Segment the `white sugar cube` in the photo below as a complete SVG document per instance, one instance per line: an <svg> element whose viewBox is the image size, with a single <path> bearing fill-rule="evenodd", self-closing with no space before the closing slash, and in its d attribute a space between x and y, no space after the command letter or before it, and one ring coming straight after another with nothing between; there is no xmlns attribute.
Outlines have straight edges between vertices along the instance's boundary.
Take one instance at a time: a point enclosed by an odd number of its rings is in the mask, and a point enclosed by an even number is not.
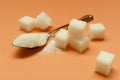
<svg viewBox="0 0 120 80"><path fill-rule="evenodd" d="M46 12L42 12L36 17L35 24L41 28L43 30L47 29L51 24L52 19L50 19L52 18L45 13Z"/></svg>
<svg viewBox="0 0 120 80"><path fill-rule="evenodd" d="M58 32L55 37L55 42L57 47L64 49L66 49L67 46L69 41L68 31L64 29L62 29L59 31Z"/></svg>
<svg viewBox="0 0 120 80"><path fill-rule="evenodd" d="M94 24L90 24L89 26L89 30L90 38L91 40L96 39L104 39L105 30L106 30L103 24L101 23L98 23Z"/></svg>
<svg viewBox="0 0 120 80"><path fill-rule="evenodd" d="M68 30L69 36L70 38L79 39L84 36L84 31L86 26L86 22L85 21L81 21L76 19L72 19L69 24Z"/></svg>
<svg viewBox="0 0 120 80"><path fill-rule="evenodd" d="M19 20L20 25L21 29L22 29L28 32L32 30L34 27L34 23L35 19L29 16L25 16L20 19Z"/></svg>
<svg viewBox="0 0 120 80"><path fill-rule="evenodd" d="M89 38L85 36L83 37L79 40L75 39L70 39L70 44L71 48L72 48L78 51L79 52L84 52L87 48L88 50L89 44Z"/></svg>
<svg viewBox="0 0 120 80"><path fill-rule="evenodd" d="M111 70L113 62L115 55L105 51L100 51L100 52L96 59L96 72L103 74L107 76L108 76Z"/></svg>

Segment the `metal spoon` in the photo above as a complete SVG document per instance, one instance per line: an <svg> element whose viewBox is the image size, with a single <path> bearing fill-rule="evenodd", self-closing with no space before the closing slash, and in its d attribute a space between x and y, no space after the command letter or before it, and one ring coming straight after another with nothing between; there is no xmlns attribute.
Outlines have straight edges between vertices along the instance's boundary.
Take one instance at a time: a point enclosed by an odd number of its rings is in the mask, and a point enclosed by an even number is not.
<svg viewBox="0 0 120 80"><path fill-rule="evenodd" d="M32 48L41 47L45 45L46 45L46 44L48 40L51 36L62 28L66 28L70 25L68 24L66 24L53 30L47 33L33 33L23 34L19 36L13 41L12 45L16 47L27 48ZM95 19L94 18L92 15L86 15L82 17L77 20L81 20L87 22L87 23Z"/></svg>

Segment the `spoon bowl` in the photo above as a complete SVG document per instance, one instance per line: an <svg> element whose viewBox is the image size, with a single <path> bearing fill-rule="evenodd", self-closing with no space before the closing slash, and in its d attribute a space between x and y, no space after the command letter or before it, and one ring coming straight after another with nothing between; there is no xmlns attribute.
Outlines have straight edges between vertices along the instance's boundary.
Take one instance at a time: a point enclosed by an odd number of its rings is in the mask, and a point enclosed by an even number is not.
<svg viewBox="0 0 120 80"><path fill-rule="evenodd" d="M27 34L23 34L18 37L13 41L12 45L17 47L26 48L33 48L43 46L46 44L47 40L50 35L51 34L45 33L29 33Z"/></svg>

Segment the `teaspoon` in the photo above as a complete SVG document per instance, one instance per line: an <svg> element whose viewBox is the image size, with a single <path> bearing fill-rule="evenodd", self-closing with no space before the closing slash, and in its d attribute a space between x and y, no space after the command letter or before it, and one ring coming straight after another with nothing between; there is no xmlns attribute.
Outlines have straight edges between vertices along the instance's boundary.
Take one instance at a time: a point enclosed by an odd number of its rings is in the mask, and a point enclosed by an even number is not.
<svg viewBox="0 0 120 80"><path fill-rule="evenodd" d="M16 47L25 48L33 48L45 46L49 38L58 31L62 28L66 28L70 25L68 24L66 24L53 30L47 33L31 33L23 34L19 36L13 41L12 45ZM77 20L81 20L87 22L87 23L93 21L94 19L95 18L91 15L86 15L82 17Z"/></svg>

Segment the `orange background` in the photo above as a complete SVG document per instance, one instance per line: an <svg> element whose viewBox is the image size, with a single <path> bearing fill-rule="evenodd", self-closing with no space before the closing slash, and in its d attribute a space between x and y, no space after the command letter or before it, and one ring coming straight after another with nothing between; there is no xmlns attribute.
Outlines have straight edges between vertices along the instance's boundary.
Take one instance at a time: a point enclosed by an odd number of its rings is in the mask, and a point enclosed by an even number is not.
<svg viewBox="0 0 120 80"><path fill-rule="evenodd" d="M0 53L0 80L119 80L120 78L120 35L119 37L120 31L120 1L118 0L0 0ZM19 26L18 19L26 15L34 17L36 17L41 11L45 11L47 14L51 16L53 20L51 26L55 28L67 23L73 18L78 18L86 14L90 14L94 15L95 19L92 23L103 22L107 29L106 33L106 37L104 41L90 41L90 48L83 54L81 54L69 48L66 50L66 54L61 54L53 53L46 55L39 55L39 49L29 49L29 50L17 48L11 45L12 41L19 35L26 32L23 31L19 29ZM108 77L98 74L94 72L95 66L95 60L100 50L106 50L106 51L114 53L116 55L115 60L113 66L112 72ZM41 32L39 31L41 30L37 29L32 32ZM88 36L88 33L86 29L86 33Z"/></svg>

